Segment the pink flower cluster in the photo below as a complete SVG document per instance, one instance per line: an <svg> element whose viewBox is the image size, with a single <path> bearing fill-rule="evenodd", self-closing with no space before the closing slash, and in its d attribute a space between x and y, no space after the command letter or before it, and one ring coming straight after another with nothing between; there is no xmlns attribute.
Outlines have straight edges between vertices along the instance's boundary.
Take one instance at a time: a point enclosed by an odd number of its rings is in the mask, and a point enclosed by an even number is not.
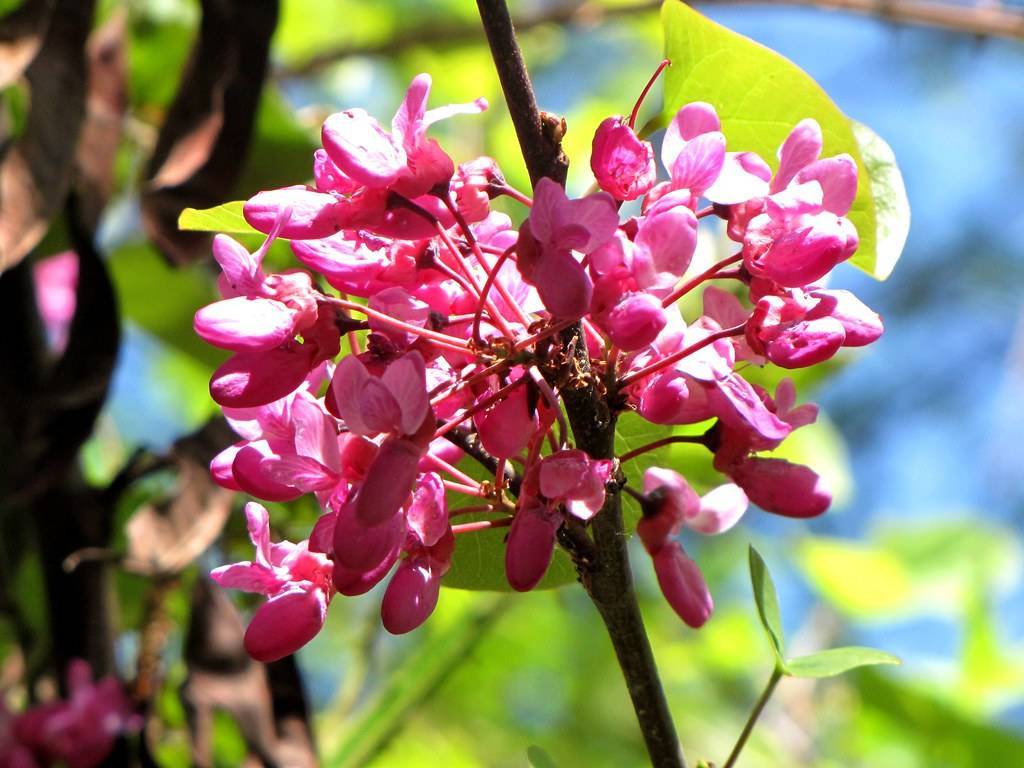
<svg viewBox="0 0 1024 768"><path fill-rule="evenodd" d="M771 395L741 376L742 363L799 368L827 360L841 347L869 344L883 332L879 317L851 295L819 284L832 268L855 253L858 235L846 215L857 191L857 167L848 155L822 158L822 133L813 119L799 123L781 146L777 171L750 152L730 152L713 106L696 102L682 108L664 133L661 182L651 144L635 135L632 120L611 116L596 129L591 163L600 191L573 200L551 180L541 179L532 199L508 185L494 161L483 156L458 167L425 131L437 119L486 109L485 101L428 110L429 76L415 77L389 131L360 109L330 115L312 164L314 184L261 192L245 203L246 219L269 238L255 255L223 234L214 241L223 299L198 311L194 326L202 338L234 354L214 375L210 391L240 439L212 462L217 483L272 502L314 493L324 511L307 542L270 544L267 510L253 502L245 509L257 558L214 571L220 584L266 595L245 636L249 653L265 661L295 651L318 632L333 594L362 595L390 575L382 603L382 623L395 634L412 630L430 616L459 538L508 526L505 569L514 590L535 588L547 571L559 530L571 520L583 525L601 510L607 490L624 482L619 466L648 448L615 458L591 456L570 442L560 390L585 384L572 370L560 333L578 324L594 372L606 383L608 403L660 425L711 423L702 440L729 482L700 497L678 473L653 467L645 473L639 534L669 604L692 627L705 622L713 605L699 570L677 539L682 528L713 535L732 527L752 501L767 512L807 518L825 512L831 495L811 468L759 455L817 416L814 405L800 405L788 379ZM723 219L736 253L695 275L691 267L700 219ZM274 238L287 238L297 259L335 290L328 291L305 269L265 275L262 259ZM530 209L518 227L489 203L503 195ZM685 321L677 300L703 288L703 316ZM487 469L487 481L473 478L459 464L468 454ZM621 218L622 201L639 199L639 214Z"/></svg>
<svg viewBox="0 0 1024 768"><path fill-rule="evenodd" d="M110 676L94 683L88 664L81 660L73 660L67 670L69 698L37 705L19 716L13 716L0 708L0 766L7 768L41 768L45 766L64 765L74 768L92 768L101 764L110 753L118 737L141 728L142 721L116 679Z"/></svg>

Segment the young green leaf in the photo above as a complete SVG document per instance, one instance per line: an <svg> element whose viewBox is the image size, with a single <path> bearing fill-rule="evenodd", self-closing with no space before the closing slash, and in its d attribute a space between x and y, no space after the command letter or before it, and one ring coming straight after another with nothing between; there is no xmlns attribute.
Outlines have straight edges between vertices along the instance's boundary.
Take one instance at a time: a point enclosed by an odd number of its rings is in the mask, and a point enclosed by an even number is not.
<svg viewBox="0 0 1024 768"><path fill-rule="evenodd" d="M749 548L749 565L755 601L760 619L774 651L779 662L783 662L784 643L783 634L776 590L771 576L763 559L752 544Z"/></svg>
<svg viewBox="0 0 1024 768"><path fill-rule="evenodd" d="M859 667L882 664L901 664L901 659L877 649L862 647L850 646L830 649L789 660L784 663L785 674L796 677L813 678L833 677Z"/></svg>
<svg viewBox="0 0 1024 768"><path fill-rule="evenodd" d="M665 114L670 119L681 106L694 101L706 101L716 108L731 150L754 151L771 164L777 164L776 151L793 127L803 118L815 118L823 131L825 157L847 152L857 162L859 174L858 193L848 216L858 231L860 245L851 263L880 280L891 272L901 245L898 226L889 217L888 210L880 223L876 189L870 174L880 170L889 179L889 167L866 162L852 124L817 83L800 68L776 52L711 21L679 0L665 0L662 11L667 57L673 62L665 76Z"/></svg>
<svg viewBox="0 0 1024 768"><path fill-rule="evenodd" d="M244 201L233 201L208 209L185 208L181 213L178 222L179 229L190 231L215 232L233 234L261 234L247 223L243 215Z"/></svg>
<svg viewBox="0 0 1024 768"><path fill-rule="evenodd" d="M852 121L853 131L861 152L861 156L870 178L870 189L874 200L876 224L876 253L874 273L877 278L884 279L890 274L901 253L909 232L911 213L904 182L892 150L887 143L865 124Z"/></svg>

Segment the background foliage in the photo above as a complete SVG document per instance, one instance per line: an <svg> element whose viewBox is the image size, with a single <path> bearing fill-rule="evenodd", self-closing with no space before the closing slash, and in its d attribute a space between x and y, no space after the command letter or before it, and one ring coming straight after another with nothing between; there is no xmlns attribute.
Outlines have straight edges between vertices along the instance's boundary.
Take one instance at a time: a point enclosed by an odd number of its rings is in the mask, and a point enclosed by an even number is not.
<svg viewBox="0 0 1024 768"><path fill-rule="evenodd" d="M1023 426L1024 342L1018 294L1024 273L1024 133L1019 84L1024 48L1013 42L908 28L807 10L710 6L702 11L790 57L812 75L845 113L871 126L892 145L901 163L916 217L907 250L893 280L877 285L850 268L840 268L836 284L854 289L886 318L888 334L869 351L798 379L801 394L824 403L828 418L790 439L785 449L824 472L838 491L836 510L817 522L799 523L750 514L736 530L693 546L717 601L714 619L700 632L686 630L663 602L643 556L634 558L644 611L682 738L691 758L723 759L774 660L758 626L746 574L747 542L755 542L776 576L791 655L842 644L871 644L902 656L904 666L861 671L835 680L783 680L748 748L743 763L753 766L983 766L1024 764L1024 622L1020 528L1024 518L1023 464L1016 440ZM380 629L375 598L336 601L324 632L298 656L324 764L402 766L642 765L643 750L610 648L586 595L572 588L513 596L447 589L432 620L408 637L392 638ZM101 2L103 18L127 6L128 127L117 149L115 195L99 232L123 317L123 338L110 397L81 456L87 481L100 488L115 478L139 449L161 454L215 415L206 384L220 354L193 337L191 313L214 296L209 261L169 267L142 230L139 180L173 95L198 21L197 4L183 0ZM250 154L230 199L308 178L320 121L333 110L358 105L386 120L414 73L432 72L436 105L486 95L492 108L480 118L445 121L436 132L458 161L490 153L517 187L529 186L472 3L445 0L372 3L343 0L283 0ZM569 22L530 25L521 38L542 107L567 116L571 192L589 187L589 142L596 124L608 114L624 113L663 53L657 8L621 14L609 3L592 3ZM165 677L155 707L162 729L155 757L166 766L188 762L185 718L175 690L187 673L182 657L193 582L216 564L249 556L237 500L224 534L166 593ZM16 671L18 635L47 636L39 558L29 554L5 578L11 600L0 629L7 685ZM154 584L153 574L117 576L117 663L131 677ZM172 498L175 476L156 471L121 496L115 531L142 505ZM217 717L212 748L217 765L236 765L245 754L244 731L231 717ZM304 538L317 510L300 502L270 510L281 537ZM700 451L675 445L660 456L707 482L714 477ZM16 87L3 91L4 110L14 127L26 108ZM59 222L35 251L40 257L68 247ZM524 13L540 13L549 3L513 5ZM288 264L287 250L276 247L271 258Z"/></svg>

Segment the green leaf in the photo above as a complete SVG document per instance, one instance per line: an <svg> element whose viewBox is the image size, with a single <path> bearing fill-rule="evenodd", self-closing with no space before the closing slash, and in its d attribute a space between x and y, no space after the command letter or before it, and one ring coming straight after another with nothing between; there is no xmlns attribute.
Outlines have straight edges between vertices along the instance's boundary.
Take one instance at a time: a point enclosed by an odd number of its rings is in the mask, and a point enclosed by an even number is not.
<svg viewBox="0 0 1024 768"><path fill-rule="evenodd" d="M244 201L233 201L208 209L185 208L181 213L178 222L179 229L190 231L215 232L234 234L261 234L247 223L243 215Z"/></svg>
<svg viewBox="0 0 1024 768"><path fill-rule="evenodd" d="M870 144L872 163L866 162L852 123L810 76L780 54L713 22L678 0L666 0L662 7L662 22L665 34L666 56L673 61L665 76L665 116L670 119L681 106L694 101L707 101L716 108L731 150L753 151L777 167L776 151L791 130L803 118L813 118L822 126L825 156L847 153L858 163L859 181L857 195L848 216L857 229L861 243L851 263L880 280L890 274L902 243L898 221L907 221L893 202L897 188L892 176L894 164L881 161L883 154L873 140ZM880 171L884 178L876 184L869 174ZM876 203L875 194L883 194L884 202Z"/></svg>
<svg viewBox="0 0 1024 768"><path fill-rule="evenodd" d="M749 565L754 596L760 620L763 626L779 662L783 662L784 640L776 590L771 576L763 559L752 544L749 548Z"/></svg>
<svg viewBox="0 0 1024 768"><path fill-rule="evenodd" d="M880 650L866 647L849 646L830 649L788 660L784 664L785 674L796 677L815 678L833 677L860 667L883 664L901 664L901 659Z"/></svg>
<svg viewBox="0 0 1024 768"><path fill-rule="evenodd" d="M402 663L391 670L371 702L350 720L337 750L324 764L345 768L367 765L403 726L406 721L473 651L509 605L509 600L501 595L478 601L442 631L425 630L428 636L410 648Z"/></svg>
<svg viewBox="0 0 1024 768"><path fill-rule="evenodd" d="M559 768L552 757L541 747L537 745L532 745L527 748L527 756L531 768Z"/></svg>
<svg viewBox="0 0 1024 768"><path fill-rule="evenodd" d="M124 245L112 253L107 264L116 288L122 315L164 342L207 366L211 371L225 359L226 353L207 344L194 333L193 326L193 314L202 306L216 300L217 296L212 279L204 265L195 264L179 269L171 268L150 245L142 243ZM159 300L154 300L154 290L159 290Z"/></svg>
<svg viewBox="0 0 1024 768"><path fill-rule="evenodd" d="M911 213L905 186L893 152L887 143L866 125L852 120L853 132L860 148L862 159L869 175L871 192L875 207L876 230L874 275L880 279L888 277L901 253L909 232Z"/></svg>

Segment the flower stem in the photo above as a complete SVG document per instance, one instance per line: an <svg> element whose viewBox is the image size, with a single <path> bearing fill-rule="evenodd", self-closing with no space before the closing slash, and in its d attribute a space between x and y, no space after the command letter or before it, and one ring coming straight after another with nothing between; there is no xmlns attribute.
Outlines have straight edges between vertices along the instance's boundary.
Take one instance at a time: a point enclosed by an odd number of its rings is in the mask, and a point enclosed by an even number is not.
<svg viewBox="0 0 1024 768"><path fill-rule="evenodd" d="M628 374L619 381L619 388L625 388L639 380L672 365L686 357L721 339L743 334L745 329L745 325L739 325L713 333L681 350L658 360L650 365Z"/></svg>
<svg viewBox="0 0 1024 768"><path fill-rule="evenodd" d="M688 443L692 444L705 445L706 441L704 435L677 435L660 439L639 447L619 457L620 464L645 453L655 450L665 445L676 443Z"/></svg>
<svg viewBox="0 0 1024 768"><path fill-rule="evenodd" d="M719 272L726 267L741 260L743 253L737 253L716 263L703 272L679 287L662 300L662 307L668 307L701 283L712 278Z"/></svg>
<svg viewBox="0 0 1024 768"><path fill-rule="evenodd" d="M735 764L761 713L773 693L776 686L783 675L782 669L776 665L766 687L757 701L738 739L723 768L732 768Z"/></svg>

